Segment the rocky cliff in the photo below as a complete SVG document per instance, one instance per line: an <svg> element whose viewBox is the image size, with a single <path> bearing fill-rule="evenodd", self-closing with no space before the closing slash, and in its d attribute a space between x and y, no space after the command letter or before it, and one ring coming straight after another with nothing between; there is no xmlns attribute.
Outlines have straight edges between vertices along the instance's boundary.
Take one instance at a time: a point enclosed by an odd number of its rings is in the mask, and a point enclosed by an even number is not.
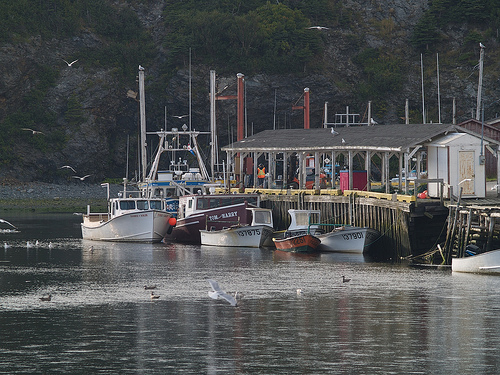
<svg viewBox="0 0 500 375"><path fill-rule="evenodd" d="M69 164L81 175L91 174L90 181L99 182L106 178L120 178L126 175L127 157L130 163L129 176L133 177L137 156L138 103L129 93L137 92L136 70L124 76L98 59L90 52L107 47L107 41L92 30L82 28L76 36L47 39L37 36L0 45L0 120L3 124L0 140L0 177L29 181L71 181L73 173L58 167ZM367 101L372 99L372 115L379 124L403 122L405 99L410 101L412 123L422 122L420 54L409 44L413 29L427 7L427 0L410 2L397 0L350 0L343 3L341 18L345 17L345 22L328 25L329 29L321 31L325 47L321 70L293 75L270 76L263 74L246 74L246 91L247 135L264 129L302 126L302 113L290 110L293 104L300 103L304 87L310 87L311 127L321 127L324 103L328 101L329 121L334 122L334 113L344 113L349 105L349 112L366 116ZM116 1L113 6L132 9L154 43L154 56L146 68L146 104L148 131L181 126L186 121L170 116L189 113L189 62L188 47L180 69L167 75L162 71L168 50L163 41L169 30L163 19L163 1L141 3ZM465 39L471 30L464 26L449 29L441 35L443 42L439 47L441 112L442 122L452 122L452 102L455 97L458 110L457 121L468 119L475 108L478 78L477 63L480 48L470 43L470 51L464 56ZM192 68L192 125L197 130L209 130L209 72L213 67L193 63ZM438 122L438 91L436 55L434 51L423 55L426 109L428 121ZM496 38L491 37L483 42L488 47L485 61L484 96L493 103L497 93L498 68ZM231 101L217 103L220 145L225 145L235 138L236 104ZM387 82L377 76L377 65L368 67L363 58L373 58L374 50L384 62L383 69L399 73L400 85L385 90L375 101L369 95ZM37 93L45 116L22 122L22 127L41 131L45 134L36 134L16 127L16 121L24 121L23 112ZM228 87L224 94L235 94L235 73L218 77L218 87ZM485 115L490 118L496 115L497 106L489 105ZM50 81L48 88L40 91L45 79ZM69 61L79 60L70 67L64 60ZM135 61L136 66L145 62Z"/></svg>

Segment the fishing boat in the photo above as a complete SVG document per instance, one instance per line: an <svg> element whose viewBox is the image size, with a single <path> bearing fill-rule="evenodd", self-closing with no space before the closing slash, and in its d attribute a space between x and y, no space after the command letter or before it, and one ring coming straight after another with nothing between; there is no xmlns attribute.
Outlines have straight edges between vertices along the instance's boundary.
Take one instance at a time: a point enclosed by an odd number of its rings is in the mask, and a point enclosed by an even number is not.
<svg viewBox="0 0 500 375"><path fill-rule="evenodd" d="M462 257L456 258L452 258L452 262L451 267L453 272L476 273L491 274L495 274L500 275L500 249L496 249L482 253L476 254L466 251L466 254L472 254Z"/></svg>
<svg viewBox="0 0 500 375"><path fill-rule="evenodd" d="M288 211L291 220L288 228L284 233L282 238L272 238L277 250L285 251L289 252L308 253L316 252L321 240L316 236L321 233L321 231L318 224L310 224L312 223L320 223L320 210L302 210L290 209Z"/></svg>
<svg viewBox="0 0 500 375"><path fill-rule="evenodd" d="M369 251L371 245L380 237L380 233L376 230L367 227L345 226L335 226L335 228L330 232L318 235L318 238L322 241L318 248L320 251L331 252L340 252L361 254Z"/></svg>
<svg viewBox="0 0 500 375"><path fill-rule="evenodd" d="M273 225L272 210L263 208L246 208L250 211L252 218L250 225L243 225L238 221L228 220L221 220L228 226L222 229L216 230L214 221L206 221L207 230L200 230L201 242L202 245L217 246L240 247L259 247L272 246Z"/></svg>
<svg viewBox="0 0 500 375"><path fill-rule="evenodd" d="M123 242L135 242L154 243L162 240L173 223L171 220L172 215L166 211L165 202L160 199L152 199L141 197L139 192L131 193L127 193L125 189L118 198L109 198L109 184L103 184L108 186L108 211L104 213L94 213L90 212L90 206L87 207L87 213L83 215L83 222L81 225L83 239L88 240L110 241Z"/></svg>
<svg viewBox="0 0 500 375"><path fill-rule="evenodd" d="M179 206L177 217L176 225L165 237L165 242L171 242L197 244L201 244L201 236L200 231L209 229L215 231L221 230L228 227L228 221L238 222L240 226L251 225L252 221L252 214L250 208L259 208L260 204L260 198L259 194L192 194L179 197ZM206 225L210 222L210 226Z"/></svg>
<svg viewBox="0 0 500 375"><path fill-rule="evenodd" d="M318 246L321 242L319 238L311 234L303 234L295 236L279 239L273 238L273 240L277 250L289 252L304 253L312 253L317 251Z"/></svg>

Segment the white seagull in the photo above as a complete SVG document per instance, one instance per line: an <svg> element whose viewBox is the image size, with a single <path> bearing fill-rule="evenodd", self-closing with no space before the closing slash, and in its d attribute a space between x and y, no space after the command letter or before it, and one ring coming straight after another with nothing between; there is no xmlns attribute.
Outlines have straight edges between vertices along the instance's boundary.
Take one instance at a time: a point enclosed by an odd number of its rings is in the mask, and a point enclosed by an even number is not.
<svg viewBox="0 0 500 375"><path fill-rule="evenodd" d="M190 116L187 114L185 115L172 115L172 117L175 117L180 119L186 117Z"/></svg>
<svg viewBox="0 0 500 375"><path fill-rule="evenodd" d="M345 144L346 142L342 137L341 143L342 141L342 144Z"/></svg>
<svg viewBox="0 0 500 375"><path fill-rule="evenodd" d="M330 29L328 27L318 26L310 26L312 27L308 27L305 29L311 29L322 30L326 30Z"/></svg>
<svg viewBox="0 0 500 375"><path fill-rule="evenodd" d="M376 121L372 118L371 117L370 124L375 125L379 123Z"/></svg>
<svg viewBox="0 0 500 375"><path fill-rule="evenodd" d="M68 66L69 67L70 67L75 63L79 60L78 59L73 61L70 63L63 59L63 60Z"/></svg>
<svg viewBox="0 0 500 375"><path fill-rule="evenodd" d="M5 223L9 225L15 229L17 230L18 228L9 222L3 219L0 219L0 223Z"/></svg>
<svg viewBox="0 0 500 375"><path fill-rule="evenodd" d="M72 167L68 165L65 165L60 167L57 169L62 169L67 168L65 169L70 169L75 173L77 173L75 169Z"/></svg>
<svg viewBox="0 0 500 375"><path fill-rule="evenodd" d="M487 48L480 42L479 44L480 48Z"/></svg>
<svg viewBox="0 0 500 375"><path fill-rule="evenodd" d="M214 291L209 291L208 294L212 299L216 299L220 298L224 299L228 302L233 306L237 306L237 302L235 298L232 296L226 293L221 289L216 281L210 279L206 279L210 284L213 290Z"/></svg>
<svg viewBox="0 0 500 375"><path fill-rule="evenodd" d="M335 131L333 127L331 129L331 134L334 135L338 135L339 133Z"/></svg>
<svg viewBox="0 0 500 375"><path fill-rule="evenodd" d="M88 177L92 175L90 174L88 175L86 175L82 177L77 176L73 176L71 177L81 180L79 181L83 181Z"/></svg>
<svg viewBox="0 0 500 375"><path fill-rule="evenodd" d="M33 135L38 134L44 134L43 132L35 130L28 128L22 128L22 130L29 131L31 131Z"/></svg>

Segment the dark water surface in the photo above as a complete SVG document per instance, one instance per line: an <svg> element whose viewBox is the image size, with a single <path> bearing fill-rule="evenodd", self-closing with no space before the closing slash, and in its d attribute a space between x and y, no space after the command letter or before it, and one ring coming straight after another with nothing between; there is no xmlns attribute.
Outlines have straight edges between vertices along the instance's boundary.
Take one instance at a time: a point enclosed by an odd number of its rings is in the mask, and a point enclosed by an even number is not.
<svg viewBox="0 0 500 375"><path fill-rule="evenodd" d="M314 256L295 256L270 250L218 248L194 246L103 243L81 240L78 215L45 215L4 217L22 229L19 233L1 233L0 259L0 280L0 374L36 373L207 374L494 374L500 372L500 295L500 278L494 276L453 274L449 271L411 268L401 264L373 263L356 256L329 254ZM225 291L238 291L244 295L236 308L223 301L209 299L207 278L216 279ZM156 284L160 299L152 301L144 285ZM53 295L50 303L38 300L44 293ZM27 249L26 242L37 241L39 245ZM352 278L350 283L342 283L342 275Z"/></svg>

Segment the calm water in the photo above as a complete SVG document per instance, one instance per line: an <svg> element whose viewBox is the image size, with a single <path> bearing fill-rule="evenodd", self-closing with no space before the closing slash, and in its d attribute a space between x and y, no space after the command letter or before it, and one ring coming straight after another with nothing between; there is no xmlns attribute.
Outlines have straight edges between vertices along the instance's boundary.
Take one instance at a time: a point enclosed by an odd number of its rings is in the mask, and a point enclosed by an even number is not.
<svg viewBox="0 0 500 375"><path fill-rule="evenodd" d="M500 372L500 314L499 277L479 275L457 275L448 271L410 268L405 265L367 262L361 257L329 254L307 257L257 249L237 249L174 245L114 244L80 240L79 217L72 215L39 215L30 217L2 217L19 226L21 233L0 233L2 245L5 241L10 247L0 249L0 261L11 261L0 266L0 373L44 373L273 374L492 374ZM244 294L236 309L223 301L209 299L207 278L213 278L227 291L238 291ZM145 284L156 284L160 299L151 301ZM38 297L51 293L52 301L43 303ZM38 247L26 248L27 240L40 243ZM342 274L353 279L348 283L341 283Z"/></svg>

